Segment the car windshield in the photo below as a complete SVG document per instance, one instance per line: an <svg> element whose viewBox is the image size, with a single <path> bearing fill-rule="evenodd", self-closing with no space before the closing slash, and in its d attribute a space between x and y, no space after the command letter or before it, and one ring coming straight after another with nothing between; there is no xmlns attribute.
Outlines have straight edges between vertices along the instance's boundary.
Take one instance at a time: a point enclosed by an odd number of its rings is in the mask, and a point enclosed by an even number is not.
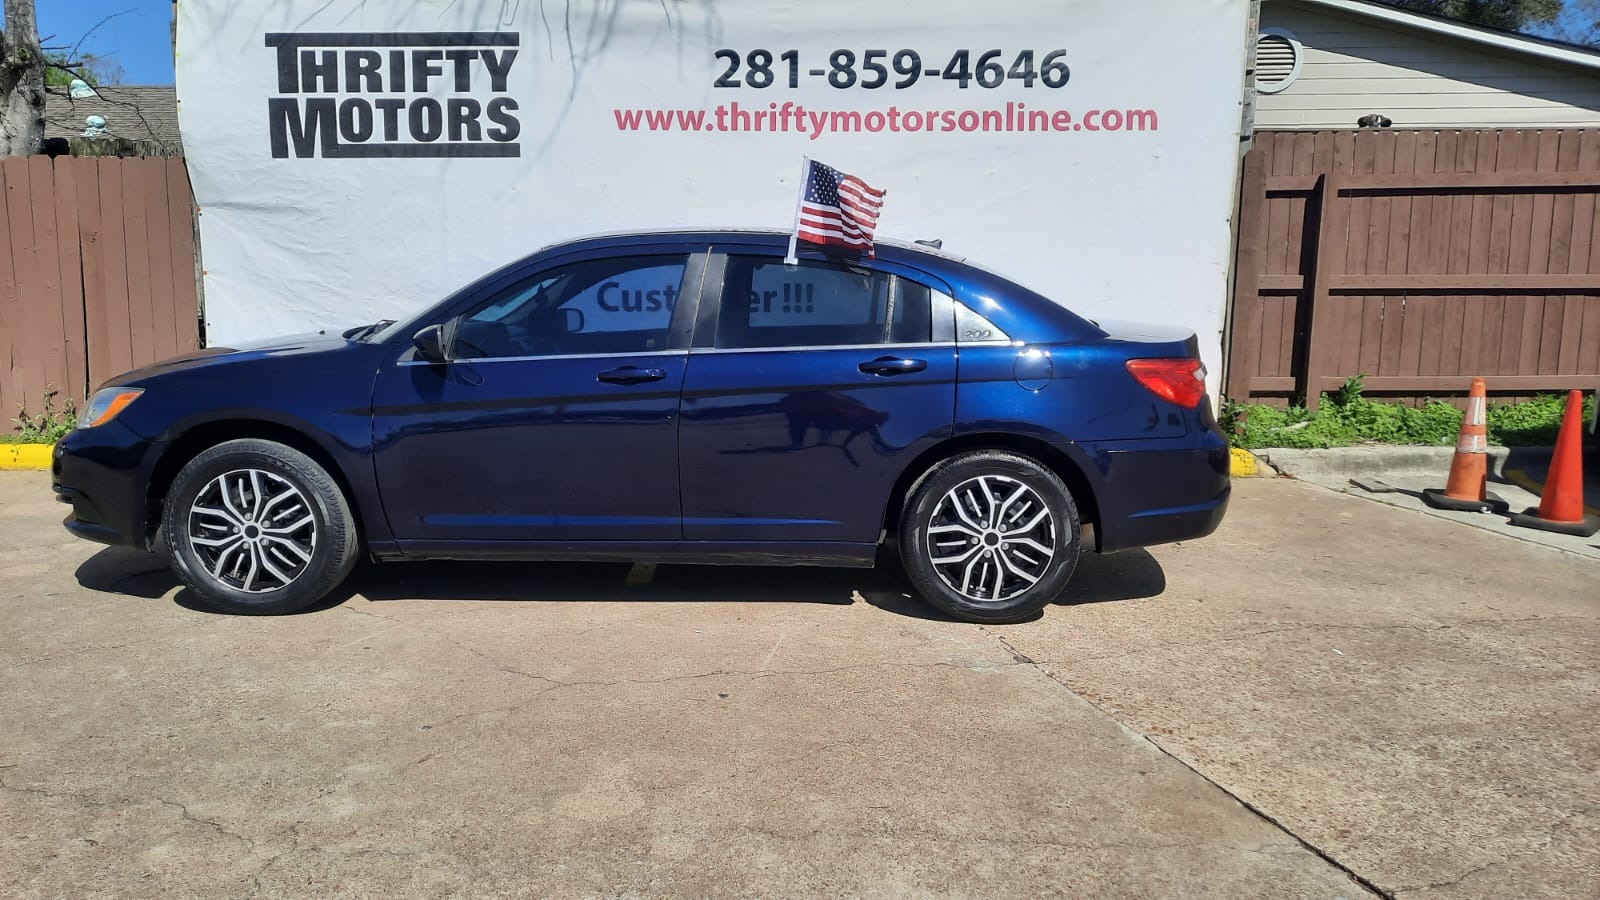
<svg viewBox="0 0 1600 900"><path fill-rule="evenodd" d="M436 309L454 302L458 298L482 285L497 279L509 269L522 264L519 260L464 285L441 300L420 310L413 315L396 320L386 320L387 324L356 339L366 343L383 343L403 333L410 334L421 328L424 320Z"/></svg>

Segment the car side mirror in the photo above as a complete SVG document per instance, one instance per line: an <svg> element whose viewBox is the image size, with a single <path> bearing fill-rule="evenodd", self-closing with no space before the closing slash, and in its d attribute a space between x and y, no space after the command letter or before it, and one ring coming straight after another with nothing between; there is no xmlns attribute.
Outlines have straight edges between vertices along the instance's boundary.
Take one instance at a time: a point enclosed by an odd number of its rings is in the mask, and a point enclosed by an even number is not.
<svg viewBox="0 0 1600 900"><path fill-rule="evenodd" d="M417 332L412 338L417 351L417 357L435 365L447 363L448 358L445 348L444 329L443 325L435 324L426 327Z"/></svg>

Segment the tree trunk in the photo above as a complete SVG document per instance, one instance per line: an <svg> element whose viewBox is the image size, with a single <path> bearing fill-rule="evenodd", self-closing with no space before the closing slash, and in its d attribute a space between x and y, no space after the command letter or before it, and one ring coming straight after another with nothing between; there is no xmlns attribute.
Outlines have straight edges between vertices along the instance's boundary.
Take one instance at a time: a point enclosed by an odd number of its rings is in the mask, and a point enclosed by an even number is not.
<svg viewBox="0 0 1600 900"><path fill-rule="evenodd" d="M45 94L44 89L44 61L37 30L34 0L4 0L6 30L0 37L0 156L30 155L41 151L44 135Z"/></svg>

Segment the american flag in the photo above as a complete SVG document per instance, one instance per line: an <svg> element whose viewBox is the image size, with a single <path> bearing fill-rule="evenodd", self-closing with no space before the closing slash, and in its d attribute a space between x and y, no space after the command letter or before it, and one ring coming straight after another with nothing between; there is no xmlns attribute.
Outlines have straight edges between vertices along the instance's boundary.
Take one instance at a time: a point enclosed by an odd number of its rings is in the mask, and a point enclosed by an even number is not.
<svg viewBox="0 0 1600 900"><path fill-rule="evenodd" d="M808 161L795 232L799 238L815 244L841 246L872 254L874 233L885 192L871 187L860 179L814 160Z"/></svg>

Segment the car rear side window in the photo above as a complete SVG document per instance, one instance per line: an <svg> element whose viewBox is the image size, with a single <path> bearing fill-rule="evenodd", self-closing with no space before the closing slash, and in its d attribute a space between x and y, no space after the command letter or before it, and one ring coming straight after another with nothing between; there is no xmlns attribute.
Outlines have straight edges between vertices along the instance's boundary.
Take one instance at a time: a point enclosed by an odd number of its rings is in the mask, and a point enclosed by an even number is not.
<svg viewBox="0 0 1600 900"><path fill-rule="evenodd" d="M593 259L546 269L503 290L462 318L457 325L452 351L454 357L465 359L653 352L667 348L671 317L678 301L687 260L684 254Z"/></svg>
<svg viewBox="0 0 1600 900"><path fill-rule="evenodd" d="M716 343L717 348L760 348L921 343L931 341L930 291L927 287L889 273L847 265L804 261L792 267L775 258L734 256L728 259Z"/></svg>

